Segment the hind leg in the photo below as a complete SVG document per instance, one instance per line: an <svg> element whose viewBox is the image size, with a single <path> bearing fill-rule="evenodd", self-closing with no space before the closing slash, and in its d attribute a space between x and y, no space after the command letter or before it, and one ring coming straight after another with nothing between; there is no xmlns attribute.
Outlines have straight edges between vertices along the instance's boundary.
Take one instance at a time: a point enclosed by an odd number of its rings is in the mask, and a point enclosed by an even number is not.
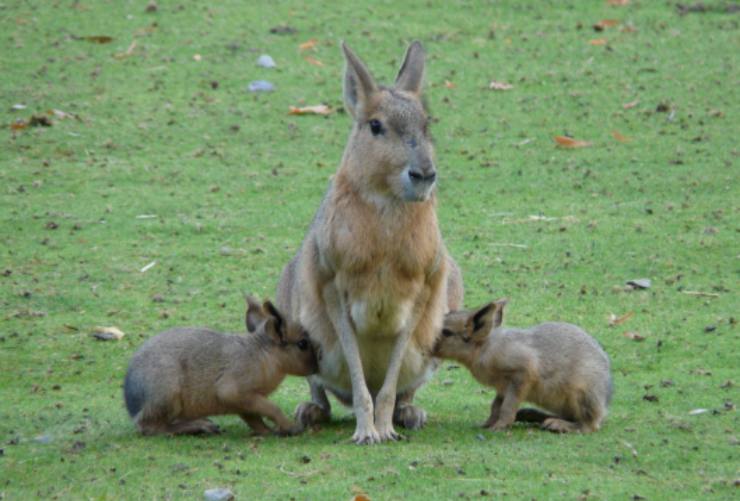
<svg viewBox="0 0 740 501"><path fill-rule="evenodd" d="M542 429L553 432L558 433L569 433L581 431L581 428L579 424L560 418L556 417L552 417L547 419L541 424Z"/></svg>
<svg viewBox="0 0 740 501"><path fill-rule="evenodd" d="M397 396L393 414L393 422L405 428L414 430L422 428L426 424L427 418L427 414L425 410L412 404L416 389L416 387Z"/></svg>
<svg viewBox="0 0 740 501"><path fill-rule="evenodd" d="M220 427L208 419L194 419L196 420L182 421L178 421L168 425L166 433L177 435L183 435L216 434L220 433Z"/></svg>

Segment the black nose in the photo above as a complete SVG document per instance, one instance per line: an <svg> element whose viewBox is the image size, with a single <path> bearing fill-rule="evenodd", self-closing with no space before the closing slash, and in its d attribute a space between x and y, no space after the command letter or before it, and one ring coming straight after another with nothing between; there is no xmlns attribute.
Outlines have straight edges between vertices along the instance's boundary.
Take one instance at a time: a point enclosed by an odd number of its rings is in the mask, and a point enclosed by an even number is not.
<svg viewBox="0 0 740 501"><path fill-rule="evenodd" d="M427 182L432 183L436 178L436 171L432 171L426 174L419 170L410 170L409 173L410 178L415 182Z"/></svg>

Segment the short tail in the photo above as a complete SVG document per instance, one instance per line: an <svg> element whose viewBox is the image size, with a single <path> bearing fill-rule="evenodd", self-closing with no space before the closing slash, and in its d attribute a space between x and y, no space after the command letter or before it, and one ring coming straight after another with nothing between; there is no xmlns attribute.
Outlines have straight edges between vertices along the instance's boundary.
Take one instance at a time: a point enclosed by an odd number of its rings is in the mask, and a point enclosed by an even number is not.
<svg viewBox="0 0 740 501"><path fill-rule="evenodd" d="M126 375L124 383L124 400L129 414L133 419L142 409L146 400L146 393L145 388L138 379L135 374L136 371L129 369Z"/></svg>
<svg viewBox="0 0 740 501"><path fill-rule="evenodd" d="M537 409L531 408L522 408L517 411L516 416L516 422L534 423L541 424L547 419L555 416L544 412Z"/></svg>

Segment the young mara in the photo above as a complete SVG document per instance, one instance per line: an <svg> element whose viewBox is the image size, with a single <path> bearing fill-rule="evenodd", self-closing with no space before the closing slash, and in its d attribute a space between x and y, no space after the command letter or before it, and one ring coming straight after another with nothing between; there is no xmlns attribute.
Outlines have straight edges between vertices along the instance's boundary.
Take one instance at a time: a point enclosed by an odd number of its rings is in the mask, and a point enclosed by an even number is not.
<svg viewBox="0 0 740 501"><path fill-rule="evenodd" d="M317 364L310 340L300 325L285 319L269 301L261 305L249 297L246 322L249 333L245 335L229 335L202 328L176 328L161 333L146 341L132 357L124 383L124 398L129 413L139 430L146 435L161 433L181 434L214 433L219 429L207 416L223 414L238 414L257 434L265 434L271 431L261 418L266 417L275 423L278 434L295 434L301 429L283 414L279 408L266 397L278 387L286 375L306 376L316 372Z"/></svg>
<svg viewBox="0 0 740 501"><path fill-rule="evenodd" d="M609 358L596 341L579 327L566 323L544 323L528 329L501 328L505 300L499 300L476 310L458 311L447 314L442 332L434 349L435 356L456 360L465 365L479 382L496 388L496 396L492 404L490 415L484 426L492 430L507 429L515 420L541 423L542 427L555 432L596 431L605 417L612 392ZM550 415L534 409L517 410L522 401L530 401L555 415Z"/></svg>

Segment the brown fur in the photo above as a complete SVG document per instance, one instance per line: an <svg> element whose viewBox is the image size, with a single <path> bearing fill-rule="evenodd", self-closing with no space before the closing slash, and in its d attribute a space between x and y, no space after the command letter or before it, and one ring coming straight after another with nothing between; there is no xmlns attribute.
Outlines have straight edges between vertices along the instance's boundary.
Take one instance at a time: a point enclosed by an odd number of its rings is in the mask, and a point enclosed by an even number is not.
<svg viewBox="0 0 740 501"><path fill-rule="evenodd" d="M219 428L205 417L223 414L238 414L258 435L272 431L261 418L266 417L275 423L278 434L295 434L301 429L283 414L277 406L266 398L275 390L287 374L305 376L315 373L317 369L315 353L306 333L301 326L284 318L269 301L262 305L249 297L246 319L249 335L229 335L202 328L176 328L161 333L145 342L131 359L124 385L124 394L129 413L142 434L173 433L215 433Z"/></svg>
<svg viewBox="0 0 740 501"><path fill-rule="evenodd" d="M438 228L435 206L434 182L436 177L432 145L427 132L427 116L420 98L425 56L419 43L411 45L393 88L379 87L360 60L343 44L347 68L345 72L345 106L355 120L342 162L296 257L286 266L277 290L278 304L299 319L314 336L319 350L319 375L310 379L312 401L301 405L296 416L305 424L328 419L331 407L324 391L328 389L344 403L352 403L358 423L353 439L358 443L370 443L397 438L392 421L413 427L423 426L427 413L410 405L415 391L430 375L435 365L429 354L449 303L456 305L462 302L462 280L457 266L447 254Z"/></svg>
<svg viewBox="0 0 740 501"><path fill-rule="evenodd" d="M541 423L542 428L557 432L589 432L598 430L606 414L612 391L609 358L596 341L579 327L565 323L544 323L528 329L502 328L504 299L475 310L452 312L446 316L442 333L437 342L434 353L437 357L454 359L465 365L479 382L495 388L497 395L492 403L490 415L484 426L492 430L506 429L516 420ZM555 415L550 415L534 409L518 409L522 401L530 401Z"/></svg>

